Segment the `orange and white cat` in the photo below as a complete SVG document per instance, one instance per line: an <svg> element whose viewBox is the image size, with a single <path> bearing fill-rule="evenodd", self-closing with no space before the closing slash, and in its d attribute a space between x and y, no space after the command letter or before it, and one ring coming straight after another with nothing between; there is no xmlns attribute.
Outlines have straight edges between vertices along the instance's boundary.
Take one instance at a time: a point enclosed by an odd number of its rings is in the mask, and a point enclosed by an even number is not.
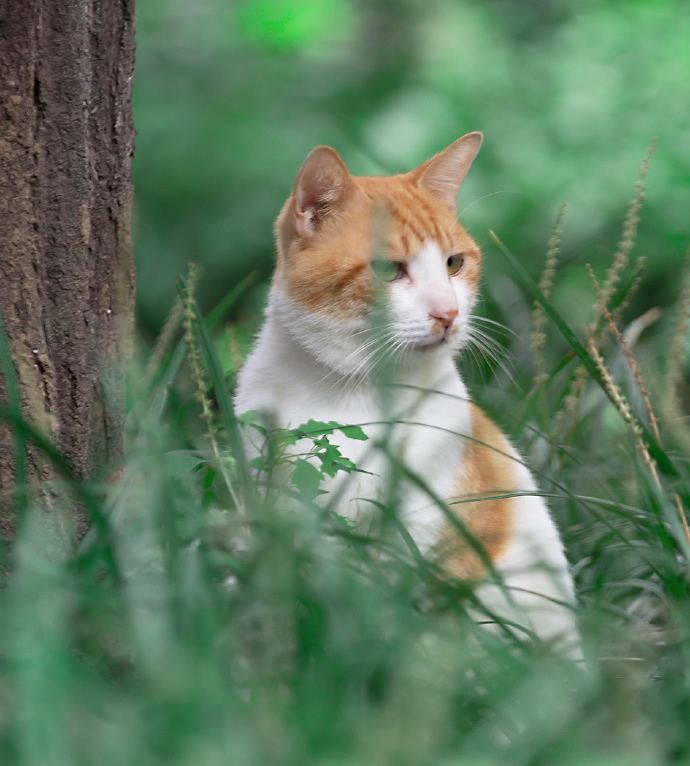
<svg viewBox="0 0 690 766"><path fill-rule="evenodd" d="M385 479L392 454L427 487L411 481L398 488L401 504L400 518L423 555L436 558L450 574L478 583L475 593L492 612L565 649L578 646L573 585L558 532L527 468L503 434L470 400L454 358L469 338L480 273L480 249L456 219L457 192L482 143L481 133L465 135L442 152L409 173L387 177L353 177L332 147L319 146L309 154L298 174L293 190L276 221L277 263L264 325L239 377L235 403L237 412L264 411L278 427L296 427L310 420L362 425L370 439L356 442L337 432L330 438L360 468L368 471L333 479L330 490L341 480L338 513L369 526L377 512L373 502L390 489ZM441 498L487 554L506 586L503 590L487 577L486 561L450 521L437 499ZM387 376L382 395L380 371L384 362ZM375 449L385 438L386 450Z"/></svg>

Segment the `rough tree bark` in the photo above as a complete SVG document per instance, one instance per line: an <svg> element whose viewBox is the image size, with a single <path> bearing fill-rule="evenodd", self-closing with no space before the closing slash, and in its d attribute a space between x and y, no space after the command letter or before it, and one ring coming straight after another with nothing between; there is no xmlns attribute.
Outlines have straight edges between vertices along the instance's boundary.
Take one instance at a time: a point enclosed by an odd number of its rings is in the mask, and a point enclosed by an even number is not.
<svg viewBox="0 0 690 766"><path fill-rule="evenodd" d="M131 175L134 135L131 111L131 84L134 56L134 0L1 0L0 5L0 316L9 340L25 418L53 440L80 477L87 478L122 455L124 383L123 358L133 319L134 282L130 240L132 194ZM15 525L12 492L15 483L14 450L10 429L0 424L0 533L11 538ZM50 468L33 449L28 458L34 487L52 476ZM0 402L6 402L5 381L0 370ZM86 523L82 517L76 526L81 533Z"/></svg>

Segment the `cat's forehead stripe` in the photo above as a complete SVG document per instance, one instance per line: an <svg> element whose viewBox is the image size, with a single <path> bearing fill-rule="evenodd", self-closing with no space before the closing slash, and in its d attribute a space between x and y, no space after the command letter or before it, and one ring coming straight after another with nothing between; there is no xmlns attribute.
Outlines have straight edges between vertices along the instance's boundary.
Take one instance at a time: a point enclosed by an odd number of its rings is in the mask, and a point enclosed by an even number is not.
<svg viewBox="0 0 690 766"><path fill-rule="evenodd" d="M398 238L403 253L411 256L410 248L418 248L428 239L434 239L444 251L449 245L449 238L443 226L439 225L438 215L422 197L403 187L404 193L388 200L390 206L393 229L392 234Z"/></svg>
<svg viewBox="0 0 690 766"><path fill-rule="evenodd" d="M414 219L410 216L408 211L403 212L398 206L392 208L391 214L394 230L398 229L401 236L410 232L415 240L419 243L423 242L425 238L425 231L420 221Z"/></svg>

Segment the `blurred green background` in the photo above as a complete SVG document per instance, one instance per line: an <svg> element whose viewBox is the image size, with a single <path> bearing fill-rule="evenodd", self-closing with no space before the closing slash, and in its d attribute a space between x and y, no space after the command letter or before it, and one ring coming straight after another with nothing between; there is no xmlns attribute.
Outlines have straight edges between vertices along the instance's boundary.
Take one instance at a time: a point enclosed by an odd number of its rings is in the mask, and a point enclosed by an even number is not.
<svg viewBox="0 0 690 766"><path fill-rule="evenodd" d="M685 377L685 412L673 396L681 365L683 322L669 350L690 226L690 3L667 0L600 2L589 0L284 0L138 0L134 103L137 128L135 233L139 325L145 347L164 323L189 260L200 263L204 272L196 292L207 321L188 321L186 343L162 342L131 377L127 457L121 477L104 488L87 484L50 485L51 512L25 515L15 550L16 572L0 590L0 765L5 766L159 766L668 766L690 766L690 549L673 496L690 508L688 411L690 378ZM230 490L244 490L237 451L227 450L234 427L227 387L236 366L233 341L243 349L259 321L273 259L272 225L306 153L319 142L334 145L355 174L407 171L470 130L484 130L486 142L459 196L460 216L484 248L483 314L510 327L511 333L485 322L507 353L505 372L478 359L467 375L472 393L527 456L563 533L576 584L587 669L565 666L541 647L517 646L473 625L468 583L449 581L346 528L341 518L305 502L303 514L268 491L243 511ZM534 386L531 301L514 282L508 260L487 234L492 228L537 279L559 205L569 202L553 303L579 337L596 304L585 263L602 278L614 254L642 160L653 135L658 139L635 250L649 261L642 285L621 319L659 415L664 446L656 445L656 465L640 456L638 426L623 419L597 382L579 374L573 345L548 321L544 385ZM88 504L96 520L73 560L55 556L55 530L74 497ZM606 364L643 424L651 420L617 343L609 337L600 343ZM258 274L222 328L209 310L251 272ZM634 320L655 305L662 315L637 339ZM201 414L207 383L220 407ZM629 263L619 285L627 288L635 263ZM383 505L384 518L395 519L396 503ZM518 385L503 386L511 370ZM18 509L29 493L17 492Z"/></svg>
<svg viewBox="0 0 690 766"><path fill-rule="evenodd" d="M318 143L333 144L355 175L408 171L467 131L484 130L485 143L458 200L463 221L484 248L484 295L495 301L506 301L505 265L487 233L493 228L536 277L540 271L550 230L561 202L569 202L555 299L577 328L594 302L584 264L591 261L601 274L613 254L641 161L651 137L658 136L635 253L649 258L644 286L632 307L633 316L652 305L669 306L677 300L677 279L690 236L690 3L670 0L589 1L585 0L387 0L348 2L344 0L140 0L137 13L138 41L134 102L138 138L134 170L136 190L135 249L138 271L138 309L140 328L149 336L158 330L176 295L175 281L192 259L204 267L198 298L205 311L252 269L260 275L234 316L251 329L257 321L273 259L272 224L306 154Z"/></svg>

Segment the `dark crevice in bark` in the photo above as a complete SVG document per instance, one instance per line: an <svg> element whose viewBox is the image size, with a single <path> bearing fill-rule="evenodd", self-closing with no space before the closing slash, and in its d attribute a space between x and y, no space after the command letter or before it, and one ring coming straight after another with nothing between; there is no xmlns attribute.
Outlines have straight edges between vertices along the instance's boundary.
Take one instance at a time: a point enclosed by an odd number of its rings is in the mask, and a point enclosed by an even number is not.
<svg viewBox="0 0 690 766"><path fill-rule="evenodd" d="M41 108L40 89L40 80L37 71L34 74L34 85L33 90L34 106L37 111Z"/></svg>
<svg viewBox="0 0 690 766"><path fill-rule="evenodd" d="M54 439L79 476L87 477L119 459L122 452L124 392L123 352L133 320L133 273L129 235L131 199L131 163L134 136L130 99L134 49L133 22L134 0L24 0L0 4L0 43L0 207L0 316L8 334L26 418ZM0 528L10 530L12 521L3 517L3 498L11 488L14 476L11 432L0 424ZM3 378L0 373L0 403L5 399ZM108 310L122 319L120 324L109 320ZM45 470L35 474L48 479Z"/></svg>

